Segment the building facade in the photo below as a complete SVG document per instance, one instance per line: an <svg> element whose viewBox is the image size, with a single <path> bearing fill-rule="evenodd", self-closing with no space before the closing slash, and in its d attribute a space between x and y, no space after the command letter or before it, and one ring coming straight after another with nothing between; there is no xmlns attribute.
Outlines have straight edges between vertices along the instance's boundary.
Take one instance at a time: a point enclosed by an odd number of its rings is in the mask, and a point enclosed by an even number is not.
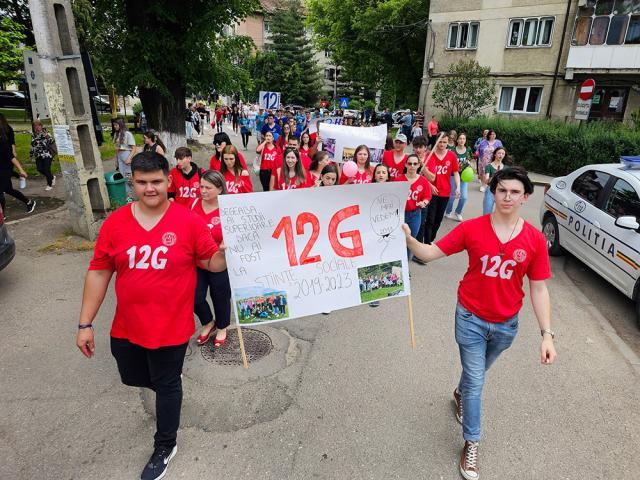
<svg viewBox="0 0 640 480"><path fill-rule="evenodd" d="M574 115L579 86L586 78L594 78L596 86L590 119L626 120L639 105L640 59L640 0L432 0L430 13L431 25L427 41L427 51L420 103L427 112L439 113L432 103L433 86L447 74L449 65L463 59L475 59L480 65L489 67L496 86L495 103L483 113L532 118L553 118L570 121Z"/></svg>

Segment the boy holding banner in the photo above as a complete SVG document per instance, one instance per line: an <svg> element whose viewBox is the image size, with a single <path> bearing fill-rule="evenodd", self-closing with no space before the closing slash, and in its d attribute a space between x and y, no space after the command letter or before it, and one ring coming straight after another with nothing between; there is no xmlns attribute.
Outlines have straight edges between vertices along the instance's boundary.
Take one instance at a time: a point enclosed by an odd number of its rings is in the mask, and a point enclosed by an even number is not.
<svg viewBox="0 0 640 480"><path fill-rule="evenodd" d="M455 335L459 348L462 370L460 381L453 394L456 407L456 418L463 426L464 445L459 464L461 475L468 480L479 480L478 447L480 438L481 398L486 372L504 350L510 347L517 333L519 312L522 306L524 275L529 279L531 300L542 336L540 355L542 364L551 365L556 356L551 327L550 299L545 281L551 274L545 239L541 232L520 217L519 212L533 190L533 186L525 170L518 166L498 171L492 179L489 187L495 196L495 209L493 213L460 223L454 230L433 245L421 243L412 237L408 225L404 225L408 248L423 261L428 262L466 250L469 257L469 266L459 286L455 318Z"/></svg>

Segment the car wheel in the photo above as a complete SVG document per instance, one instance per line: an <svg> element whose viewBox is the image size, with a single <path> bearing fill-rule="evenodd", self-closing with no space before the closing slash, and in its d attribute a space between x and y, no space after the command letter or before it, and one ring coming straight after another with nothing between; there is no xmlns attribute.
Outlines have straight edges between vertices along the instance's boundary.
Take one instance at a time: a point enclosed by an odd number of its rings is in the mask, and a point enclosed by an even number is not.
<svg viewBox="0 0 640 480"><path fill-rule="evenodd" d="M558 256L563 254L563 249L560 245L559 240L559 230L557 221L553 215L548 215L543 221L542 227L542 231L545 237L548 250L549 254L553 256Z"/></svg>

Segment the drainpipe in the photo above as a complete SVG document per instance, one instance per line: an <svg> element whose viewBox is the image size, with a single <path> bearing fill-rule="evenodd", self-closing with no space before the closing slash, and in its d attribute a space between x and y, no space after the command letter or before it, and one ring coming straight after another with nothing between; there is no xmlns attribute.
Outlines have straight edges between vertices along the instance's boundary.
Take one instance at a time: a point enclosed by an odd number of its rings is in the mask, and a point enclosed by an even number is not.
<svg viewBox="0 0 640 480"><path fill-rule="evenodd" d="M567 0L567 7L563 27L558 55L556 63L555 70L550 93L549 98L546 114L546 118L549 119L551 116L552 104L554 97L558 74L560 66L561 59L563 52L565 39L568 23L571 5L572 0Z"/></svg>

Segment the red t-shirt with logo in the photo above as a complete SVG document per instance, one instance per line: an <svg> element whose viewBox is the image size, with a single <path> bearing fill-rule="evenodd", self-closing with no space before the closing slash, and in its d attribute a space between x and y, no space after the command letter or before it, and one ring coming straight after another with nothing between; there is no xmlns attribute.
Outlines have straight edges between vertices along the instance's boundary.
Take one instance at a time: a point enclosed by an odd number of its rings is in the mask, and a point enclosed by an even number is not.
<svg viewBox="0 0 640 480"><path fill-rule="evenodd" d="M432 182L438 190L437 196L444 197L449 197L451 194L451 180L450 178L453 172L458 172L459 169L457 156L451 151L447 150L442 160L439 159L436 152L433 153L429 159L426 166L428 170L436 175L436 179Z"/></svg>
<svg viewBox="0 0 640 480"><path fill-rule="evenodd" d="M229 194L249 193L253 192L252 184L249 175L242 175L237 178L235 176L232 172L227 170L224 175L226 182L227 189Z"/></svg>
<svg viewBox="0 0 640 480"><path fill-rule="evenodd" d="M386 165L389 169L389 181L396 181L399 175L403 174L408 155L406 153L400 163L396 163L394 157L394 150L386 150L383 154L383 158L382 163Z"/></svg>
<svg viewBox="0 0 640 480"><path fill-rule="evenodd" d="M273 170L275 163L280 155L280 150L275 146L269 148L265 145L261 153L261 157L260 168L262 170Z"/></svg>
<svg viewBox="0 0 640 480"><path fill-rule="evenodd" d="M419 175L417 179L410 185L410 189L405 208L406 211L413 211L420 208L416 204L424 200L430 201L432 197L430 184L425 177ZM407 177L403 174L398 177L397 181L408 181Z"/></svg>
<svg viewBox="0 0 640 480"><path fill-rule="evenodd" d="M126 339L135 344L150 349L186 343L194 332L193 306L196 283L197 260L208 260L218 249L204 221L184 206L171 202L161 220L149 231L145 230L133 216L132 209L134 204L123 206L108 217L101 227L89 270L107 270L116 272L115 288L117 305L111 331L111 337Z"/></svg>
<svg viewBox="0 0 640 480"><path fill-rule="evenodd" d="M197 215L203 219L210 230L213 239L218 246L222 242L223 238L219 209L216 209L208 213L205 212L202 206L202 202L200 198L197 198L191 206L191 210Z"/></svg>
<svg viewBox="0 0 640 480"><path fill-rule="evenodd" d="M220 171L221 167L221 160L217 159L215 153L210 160L209 169L212 170ZM241 164L243 169L248 170L247 166L246 161L242 153L238 152L238 160L239 160Z"/></svg>
<svg viewBox="0 0 640 480"><path fill-rule="evenodd" d="M365 184L372 183L373 175L373 168L368 171L360 172L359 170L353 178L352 184ZM344 184L348 181L349 177L348 177L341 171L339 182L340 185Z"/></svg>
<svg viewBox="0 0 640 480"><path fill-rule="evenodd" d="M274 182L274 190L284 190L295 189L306 188L314 186L314 180L305 169L305 181L301 183L301 182L296 181L293 183L286 184L284 180L283 173L283 169L280 169L278 177L278 181Z"/></svg>
<svg viewBox="0 0 640 480"><path fill-rule="evenodd" d="M190 206L194 199L199 196L200 178L204 170L191 163L192 168L189 174L185 175L182 170L175 166L170 172L171 178L171 184L168 189L169 197L175 196L175 202L185 206Z"/></svg>
<svg viewBox="0 0 640 480"><path fill-rule="evenodd" d="M477 316L489 322L498 323L506 321L518 313L522 306L524 294L523 287L523 278L525 274L531 281L547 280L551 276L549 258L545 238L541 232L525 221L521 232L505 244L501 244L491 225L490 214L462 222L436 244L447 256L466 249L469 257L469 267L458 287L458 297L461 304L468 310Z"/></svg>

